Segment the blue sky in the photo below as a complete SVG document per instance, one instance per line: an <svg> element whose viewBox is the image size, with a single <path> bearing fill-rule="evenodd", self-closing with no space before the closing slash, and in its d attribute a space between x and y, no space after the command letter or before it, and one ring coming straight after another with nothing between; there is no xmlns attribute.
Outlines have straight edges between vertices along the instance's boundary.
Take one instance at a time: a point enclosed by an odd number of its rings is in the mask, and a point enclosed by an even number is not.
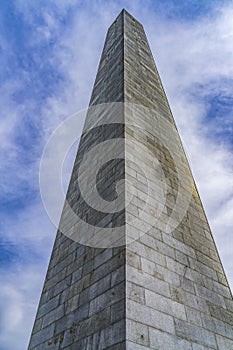
<svg viewBox="0 0 233 350"><path fill-rule="evenodd" d="M39 194L39 165L43 149L54 128L73 113L87 107L107 29L124 6L144 25L173 113L182 137L201 196L229 281L233 287L233 263L231 257L233 249L232 224L233 220L233 184L232 180L233 160L233 130L233 6L232 1L177 1L173 0L143 1L80 1L70 0L46 1L2 0L0 15L0 59L1 65L0 84L0 132L1 142L0 165L1 189L0 193L1 221L0 247L1 251L0 266L1 289L0 308L0 350L25 349L30 333L56 231L46 214Z"/></svg>

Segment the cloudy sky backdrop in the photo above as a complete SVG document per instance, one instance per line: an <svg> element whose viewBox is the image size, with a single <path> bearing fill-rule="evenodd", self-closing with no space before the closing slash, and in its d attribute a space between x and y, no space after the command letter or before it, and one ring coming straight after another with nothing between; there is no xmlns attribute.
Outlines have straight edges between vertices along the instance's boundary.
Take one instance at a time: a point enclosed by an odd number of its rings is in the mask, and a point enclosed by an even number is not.
<svg viewBox="0 0 233 350"><path fill-rule="evenodd" d="M54 128L73 113L87 107L107 29L121 10L123 6L143 24L192 168L193 173L230 283L233 288L233 174L233 110L233 4L231 0L176 0L115 1L35 0L2 0L0 12L0 60L1 64L0 79L0 136L1 142L0 165L1 190L0 281L0 350L24 350L28 342L56 231L46 214L41 201L39 189L39 164L43 149Z"/></svg>

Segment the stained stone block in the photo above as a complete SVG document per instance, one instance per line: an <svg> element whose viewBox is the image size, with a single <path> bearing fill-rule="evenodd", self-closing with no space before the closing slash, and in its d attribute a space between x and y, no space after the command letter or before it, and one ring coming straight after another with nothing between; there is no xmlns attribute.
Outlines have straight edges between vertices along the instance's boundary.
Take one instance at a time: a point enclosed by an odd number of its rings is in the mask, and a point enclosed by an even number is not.
<svg viewBox="0 0 233 350"><path fill-rule="evenodd" d="M191 342L188 341L177 337L173 335L169 334L168 334L157 329L150 328L149 331L150 337L150 341L152 348L156 349L165 350L169 349L170 350L178 350L176 349L183 350L193 350Z"/></svg>
<svg viewBox="0 0 233 350"><path fill-rule="evenodd" d="M217 342L220 350L221 349L231 350L233 346L233 342L232 340L225 337L224 337L217 335Z"/></svg>
<svg viewBox="0 0 233 350"><path fill-rule="evenodd" d="M173 319L174 318L169 315L151 308L145 305L140 304L135 302L131 300L127 300L127 316L128 318L149 326L160 329L160 330L169 332L170 333L175 333L174 323Z"/></svg>
<svg viewBox="0 0 233 350"><path fill-rule="evenodd" d="M214 349L218 348L216 343L215 336L214 334L201 327L200 327L186 323L183 321L179 320L175 320L175 334L179 337L181 337L189 340L195 342L199 343L212 348Z"/></svg>
<svg viewBox="0 0 233 350"><path fill-rule="evenodd" d="M187 319L184 305L173 300L162 296L147 290L145 292L146 305L154 309L158 310L162 312L180 319L185 320Z"/></svg>

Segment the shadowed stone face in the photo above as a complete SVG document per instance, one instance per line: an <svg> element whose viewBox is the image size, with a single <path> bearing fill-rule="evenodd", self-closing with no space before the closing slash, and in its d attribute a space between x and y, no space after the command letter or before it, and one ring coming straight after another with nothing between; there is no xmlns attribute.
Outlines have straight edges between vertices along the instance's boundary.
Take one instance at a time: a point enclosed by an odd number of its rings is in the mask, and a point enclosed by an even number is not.
<svg viewBox="0 0 233 350"><path fill-rule="evenodd" d="M94 128L84 134L81 139L78 155L75 164L75 176L79 180L71 183L67 195L67 200L69 205L78 217L89 224L95 227L107 227L111 224L109 227L115 226L123 226L125 221L124 216L125 211L124 206L124 196L121 199L123 209L116 211L113 213L109 213L108 203L104 203L107 208L107 212L101 211L99 203L101 198L108 202L116 200L118 196L116 189L117 183L125 178L124 158L116 158L116 156L124 157L124 143L116 154L110 149L111 143L107 142L107 146L102 146L108 141L124 138L124 125L119 123L113 123L111 124L105 124ZM84 158L93 147L94 153L86 161ZM109 160L106 161L106 153L109 148ZM93 189L96 185L96 193L94 198ZM80 169L84 160L86 162L85 166ZM82 190L80 188L80 182L82 186L82 181L84 182ZM89 200L83 198L84 192ZM104 155L104 160L101 164L101 159ZM100 149L95 147L100 144ZM124 194L124 188L122 188L122 193ZM121 216L121 221L117 220ZM95 162L96 167L92 164ZM73 195L75 192L77 196Z"/></svg>
<svg viewBox="0 0 233 350"><path fill-rule="evenodd" d="M29 346L29 350L50 349L126 350L183 350L207 349L226 350L233 348L233 335L232 328L233 310L232 297L189 167L143 28L130 14L123 10L108 31L95 82L90 103L61 218Z"/></svg>

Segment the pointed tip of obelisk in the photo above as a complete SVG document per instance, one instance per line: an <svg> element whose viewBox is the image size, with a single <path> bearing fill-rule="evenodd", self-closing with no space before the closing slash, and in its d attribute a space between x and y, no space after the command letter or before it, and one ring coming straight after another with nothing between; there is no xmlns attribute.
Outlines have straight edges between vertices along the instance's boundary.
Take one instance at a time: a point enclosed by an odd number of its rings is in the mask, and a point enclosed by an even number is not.
<svg viewBox="0 0 233 350"><path fill-rule="evenodd" d="M123 8L120 13L120 14L124 14L129 16L132 17L134 17L130 14L129 10L128 12L125 8Z"/></svg>
<svg viewBox="0 0 233 350"><path fill-rule="evenodd" d="M117 16L116 19L116 20L120 17L129 16L133 17L132 16L124 7Z"/></svg>
<svg viewBox="0 0 233 350"><path fill-rule="evenodd" d="M130 15L128 11L124 8L123 8L120 13L123 14L125 14Z"/></svg>
<svg viewBox="0 0 233 350"><path fill-rule="evenodd" d="M117 16L113 23L115 23L118 19L122 17L122 18L127 19L127 18L133 20L133 22L137 22L141 27L143 27L141 23L129 12L124 8L122 8L122 9L118 15Z"/></svg>

